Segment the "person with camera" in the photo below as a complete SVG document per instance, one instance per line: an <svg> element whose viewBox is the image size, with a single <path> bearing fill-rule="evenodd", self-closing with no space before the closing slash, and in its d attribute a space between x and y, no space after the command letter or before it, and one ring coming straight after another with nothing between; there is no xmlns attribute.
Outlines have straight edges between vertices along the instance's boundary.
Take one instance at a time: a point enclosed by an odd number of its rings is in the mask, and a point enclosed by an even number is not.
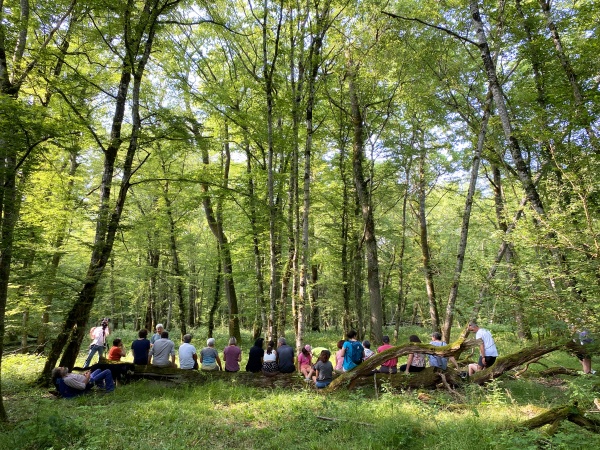
<svg viewBox="0 0 600 450"><path fill-rule="evenodd" d="M93 356L97 352L99 356L99 360L103 357L104 347L105 349L106 338L110 333L109 325L110 319L104 318L101 322L100 326L92 328L90 331L90 337L92 340L87 358L83 366L85 368L89 367L91 363Z"/></svg>

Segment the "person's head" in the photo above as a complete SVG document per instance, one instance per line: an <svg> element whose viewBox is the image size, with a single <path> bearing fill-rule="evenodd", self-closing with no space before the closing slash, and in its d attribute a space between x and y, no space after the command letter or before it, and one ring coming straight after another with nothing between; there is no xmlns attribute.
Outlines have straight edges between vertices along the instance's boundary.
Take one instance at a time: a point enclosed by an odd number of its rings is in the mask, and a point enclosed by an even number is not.
<svg viewBox="0 0 600 450"><path fill-rule="evenodd" d="M275 347L275 344L272 340L268 342L266 353L270 355L273 351Z"/></svg>
<svg viewBox="0 0 600 450"><path fill-rule="evenodd" d="M113 345L114 347L118 347L122 344L122 340L119 338L117 338L113 340Z"/></svg>
<svg viewBox="0 0 600 450"><path fill-rule="evenodd" d="M320 354L319 359L323 362L327 362L330 358L331 354L329 350L322 350Z"/></svg>
<svg viewBox="0 0 600 450"><path fill-rule="evenodd" d="M215 345L215 340L214 338L211 338L207 339L207 346L210 347L214 347Z"/></svg>
<svg viewBox="0 0 600 450"><path fill-rule="evenodd" d="M185 334L182 339L184 343L190 343L192 339L192 335L190 334Z"/></svg>
<svg viewBox="0 0 600 450"><path fill-rule="evenodd" d="M349 340L354 339L356 338L357 334L358 333L354 330L349 330L346 335Z"/></svg>
<svg viewBox="0 0 600 450"><path fill-rule="evenodd" d="M52 370L51 375L53 380L55 380L59 378L62 378L68 374L68 369L64 367L56 367Z"/></svg>
<svg viewBox="0 0 600 450"><path fill-rule="evenodd" d="M302 352L305 356L312 357L312 347L308 344L307 344L302 348Z"/></svg>
<svg viewBox="0 0 600 450"><path fill-rule="evenodd" d="M160 323L156 325L156 332L160 335L162 336L162 332L164 331L164 327L162 323L161 325Z"/></svg>
<svg viewBox="0 0 600 450"><path fill-rule="evenodd" d="M370 349L371 344L370 341L366 340L365 339L362 343L363 347L369 349Z"/></svg>
<svg viewBox="0 0 600 450"><path fill-rule="evenodd" d="M138 337L142 339L143 339L147 338L148 332L149 331L145 329L141 329L138 333Z"/></svg>
<svg viewBox="0 0 600 450"><path fill-rule="evenodd" d="M389 344L390 340L389 336L388 335L384 335L382 338L382 342L385 344Z"/></svg>
<svg viewBox="0 0 600 450"><path fill-rule="evenodd" d="M479 329L479 327L477 323L478 322L472 321L468 323L468 331L473 332L477 332Z"/></svg>
<svg viewBox="0 0 600 450"><path fill-rule="evenodd" d="M422 342L418 336L416 335L413 335L409 336L409 342L416 343L420 343Z"/></svg>
<svg viewBox="0 0 600 450"><path fill-rule="evenodd" d="M433 332L431 336L433 340L437 341L441 341L442 337L441 333L436 331L437 332Z"/></svg>
<svg viewBox="0 0 600 450"><path fill-rule="evenodd" d="M284 337L280 337L278 340L278 346L281 346L286 345L286 339Z"/></svg>
<svg viewBox="0 0 600 450"><path fill-rule="evenodd" d="M237 345L237 339L234 337L230 337L229 341L229 345L235 345L233 346Z"/></svg>
<svg viewBox="0 0 600 450"><path fill-rule="evenodd" d="M337 343L337 347L338 349L342 349L343 347L343 345L345 341L343 340L339 340Z"/></svg>
<svg viewBox="0 0 600 450"><path fill-rule="evenodd" d="M162 331L161 334L161 338L166 339L168 339L169 335L170 334L166 331Z"/></svg>
<svg viewBox="0 0 600 450"><path fill-rule="evenodd" d="M254 346L257 347L262 348L264 343L264 338L260 337L255 340Z"/></svg>

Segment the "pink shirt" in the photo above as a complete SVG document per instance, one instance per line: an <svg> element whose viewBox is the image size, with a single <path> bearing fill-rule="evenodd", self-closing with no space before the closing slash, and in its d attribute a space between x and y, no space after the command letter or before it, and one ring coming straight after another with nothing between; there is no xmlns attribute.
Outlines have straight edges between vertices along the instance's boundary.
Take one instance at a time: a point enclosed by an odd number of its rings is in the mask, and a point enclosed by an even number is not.
<svg viewBox="0 0 600 450"><path fill-rule="evenodd" d="M342 355L342 349L339 349L336 353L336 363L335 370L338 371L342 371L343 369L343 362L344 358Z"/></svg>
<svg viewBox="0 0 600 450"><path fill-rule="evenodd" d="M301 352L298 356L298 361L300 365L301 366L306 365L310 365L311 363L311 357L308 357L306 356L302 353Z"/></svg>
<svg viewBox="0 0 600 450"><path fill-rule="evenodd" d="M391 367L396 367L398 362L398 358L392 358L383 363L382 366ZM377 349L377 352L379 353L394 347L389 344L384 344Z"/></svg>

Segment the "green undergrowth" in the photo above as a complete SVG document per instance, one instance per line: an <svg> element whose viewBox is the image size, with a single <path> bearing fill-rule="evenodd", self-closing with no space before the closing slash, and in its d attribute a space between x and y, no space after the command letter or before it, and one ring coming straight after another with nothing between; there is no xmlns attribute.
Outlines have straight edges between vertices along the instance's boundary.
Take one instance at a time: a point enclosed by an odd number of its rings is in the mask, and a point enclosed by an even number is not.
<svg viewBox="0 0 600 450"><path fill-rule="evenodd" d="M319 393L308 387L286 390L259 389L217 381L201 385L172 385L145 380L121 386L112 394L93 394L69 400L58 399L32 384L43 365L44 359L33 356L7 356L3 361L2 386L5 404L10 420L0 432L0 449L180 449L201 448L224 449L449 449L579 449L600 448L600 437L569 423L563 423L554 435L548 436L541 430L526 432L517 430L517 424L550 408L576 400L583 403L597 395L600 377L588 377L541 379L536 373L548 366L564 365L577 369L577 360L565 353L557 352L529 369L519 380L504 377L485 386L468 385L456 394L445 391L396 391L386 384L377 394L372 387L351 391L343 390L330 394ZM338 337L334 333L310 336L312 346L332 346ZM502 345L506 353L520 344L506 340Z"/></svg>

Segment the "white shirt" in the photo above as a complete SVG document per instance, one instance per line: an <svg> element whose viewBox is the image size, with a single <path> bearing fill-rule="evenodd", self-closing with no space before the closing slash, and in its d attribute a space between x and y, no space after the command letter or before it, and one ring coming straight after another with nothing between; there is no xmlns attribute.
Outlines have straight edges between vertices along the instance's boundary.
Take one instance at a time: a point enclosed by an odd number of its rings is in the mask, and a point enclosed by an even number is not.
<svg viewBox="0 0 600 450"><path fill-rule="evenodd" d="M179 348L179 364L181 369L194 369L194 362L193 355L197 354L195 347L191 344L187 343L183 343Z"/></svg>
<svg viewBox="0 0 600 450"><path fill-rule="evenodd" d="M498 356L498 351L496 347L495 342L491 334L487 329L479 328L475 335L476 339L482 339L484 345L485 351L485 356L496 357Z"/></svg>
<svg viewBox="0 0 600 450"><path fill-rule="evenodd" d="M263 361L266 362L271 362L276 361L276 351L274 350L273 349L271 354L267 354L266 350L263 357Z"/></svg>

